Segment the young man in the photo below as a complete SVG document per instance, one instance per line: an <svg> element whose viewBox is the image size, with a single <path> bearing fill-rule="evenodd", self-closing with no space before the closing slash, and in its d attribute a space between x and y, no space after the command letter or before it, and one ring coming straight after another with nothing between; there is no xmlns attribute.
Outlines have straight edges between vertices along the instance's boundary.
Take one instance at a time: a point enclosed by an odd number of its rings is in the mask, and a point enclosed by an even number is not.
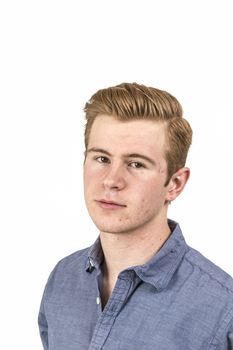
<svg viewBox="0 0 233 350"><path fill-rule="evenodd" d="M92 247L77 252L59 262L50 276L43 296L39 317L39 326L44 349L55 350L192 350L220 350L233 349L233 281L228 275L186 244L179 225L173 221L167 219L168 204L177 198L184 188L189 177L190 169L184 166L192 137L192 131L188 123L182 116L182 108L178 101L167 92L134 83L125 84L97 91L87 103L85 109L86 114L84 180L85 199L89 214L100 232L99 237Z"/></svg>

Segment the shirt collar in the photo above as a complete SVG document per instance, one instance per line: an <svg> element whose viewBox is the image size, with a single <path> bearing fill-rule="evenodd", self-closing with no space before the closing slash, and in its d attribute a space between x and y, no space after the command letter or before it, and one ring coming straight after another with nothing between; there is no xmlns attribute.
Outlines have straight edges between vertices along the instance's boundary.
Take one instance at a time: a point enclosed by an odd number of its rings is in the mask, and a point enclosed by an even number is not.
<svg viewBox="0 0 233 350"><path fill-rule="evenodd" d="M181 262L185 254L189 249L186 243L179 225L175 222L171 220L167 220L169 225L172 233L164 244L161 248L145 265L137 266L133 268L136 273L143 281L151 284L155 287L157 291L160 291L167 287L167 286Z"/></svg>
<svg viewBox="0 0 233 350"><path fill-rule="evenodd" d="M167 220L172 233L164 244L161 248L146 264L126 269L129 270L134 270L137 275L141 280L154 286L158 292L162 290L162 289L166 288L172 277L182 260L185 254L189 248L186 243L181 230L179 224L171 220ZM86 270L90 272L94 269L99 269L100 266L103 260L103 253L99 237L98 238L89 251L88 257L88 261L86 266Z"/></svg>
<svg viewBox="0 0 233 350"><path fill-rule="evenodd" d="M91 272L95 269L99 269L101 264L103 260L103 253L101 245L100 238L98 237L96 241L94 243L90 248L88 254L88 260L86 266L86 271Z"/></svg>

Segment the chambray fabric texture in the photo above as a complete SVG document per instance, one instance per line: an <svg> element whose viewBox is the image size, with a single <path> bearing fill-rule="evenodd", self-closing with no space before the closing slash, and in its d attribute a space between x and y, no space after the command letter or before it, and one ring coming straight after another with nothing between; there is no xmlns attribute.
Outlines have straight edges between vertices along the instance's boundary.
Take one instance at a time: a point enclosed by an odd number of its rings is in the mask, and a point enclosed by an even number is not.
<svg viewBox="0 0 233 350"><path fill-rule="evenodd" d="M79 251L65 258L59 262L49 277L42 299L39 315L39 326L42 342L45 350L181 350L228 350L233 349L233 281L231 277L200 254L186 244L178 224L169 220L169 224L173 232L160 250L147 264L126 269L119 274L118 279L110 299L102 312L99 288L102 279L101 266L103 255L99 239L90 248Z"/></svg>

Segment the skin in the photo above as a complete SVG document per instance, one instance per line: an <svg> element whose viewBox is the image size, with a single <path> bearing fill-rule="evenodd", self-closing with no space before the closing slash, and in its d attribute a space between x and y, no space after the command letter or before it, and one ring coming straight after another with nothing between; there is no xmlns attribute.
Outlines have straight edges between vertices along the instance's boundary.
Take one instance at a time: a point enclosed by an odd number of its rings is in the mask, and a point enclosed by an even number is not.
<svg viewBox="0 0 233 350"><path fill-rule="evenodd" d="M164 124L146 120L137 120L122 122L111 116L99 115L94 122L90 134L84 166L84 191L87 208L92 219L100 232L100 237L104 255L104 277L102 293L103 305L107 302L116 282L118 274L127 267L144 264L160 249L170 234L167 218L168 203L174 200L182 191L189 177L189 168L182 168L173 175L168 185L164 186L167 176L167 165L164 156L166 141Z"/></svg>

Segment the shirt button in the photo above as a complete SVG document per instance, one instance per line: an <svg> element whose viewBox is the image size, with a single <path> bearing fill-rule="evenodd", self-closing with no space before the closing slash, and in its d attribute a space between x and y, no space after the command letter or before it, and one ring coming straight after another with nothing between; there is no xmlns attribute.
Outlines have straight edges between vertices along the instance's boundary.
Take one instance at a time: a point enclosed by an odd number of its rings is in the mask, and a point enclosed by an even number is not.
<svg viewBox="0 0 233 350"><path fill-rule="evenodd" d="M96 301L97 305L101 304L100 303L100 298L98 297L97 296Z"/></svg>

